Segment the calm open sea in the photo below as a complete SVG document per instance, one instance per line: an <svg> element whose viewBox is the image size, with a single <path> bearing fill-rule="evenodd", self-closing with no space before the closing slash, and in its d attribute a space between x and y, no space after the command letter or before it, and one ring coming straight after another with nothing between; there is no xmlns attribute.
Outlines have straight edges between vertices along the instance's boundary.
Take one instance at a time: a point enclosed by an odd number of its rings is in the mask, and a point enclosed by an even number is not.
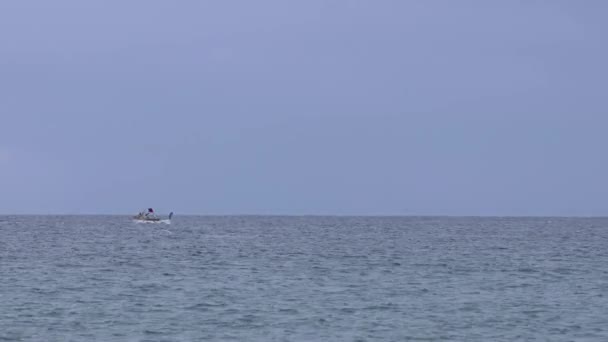
<svg viewBox="0 0 608 342"><path fill-rule="evenodd" d="M177 217L170 224L135 224L126 216L0 216L0 341L393 341L416 340L483 341L541 340L562 341L608 341L608 218L461 218L417 217Z"/></svg>

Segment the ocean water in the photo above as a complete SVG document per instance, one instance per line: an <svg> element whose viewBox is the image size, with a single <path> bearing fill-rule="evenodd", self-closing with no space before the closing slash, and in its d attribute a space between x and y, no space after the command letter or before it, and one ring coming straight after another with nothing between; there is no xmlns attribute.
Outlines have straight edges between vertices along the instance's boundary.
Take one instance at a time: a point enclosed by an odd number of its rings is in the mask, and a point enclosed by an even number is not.
<svg viewBox="0 0 608 342"><path fill-rule="evenodd" d="M122 216L0 216L0 341L427 341L502 341L525 340L554 341L608 341L608 218L465 218L408 217L175 217L171 225L137 224Z"/></svg>

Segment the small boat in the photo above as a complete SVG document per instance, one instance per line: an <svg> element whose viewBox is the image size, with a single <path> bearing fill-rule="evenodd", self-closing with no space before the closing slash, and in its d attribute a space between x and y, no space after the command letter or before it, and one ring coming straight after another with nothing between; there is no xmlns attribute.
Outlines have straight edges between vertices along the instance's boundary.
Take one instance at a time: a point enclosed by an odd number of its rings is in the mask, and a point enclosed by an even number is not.
<svg viewBox="0 0 608 342"><path fill-rule="evenodd" d="M168 215L168 219L164 219L160 217L157 216L152 208L148 208L148 210L146 211L142 211L135 216L133 216L133 220L136 222L141 223L169 223L172 218L173 214L173 212L172 212Z"/></svg>

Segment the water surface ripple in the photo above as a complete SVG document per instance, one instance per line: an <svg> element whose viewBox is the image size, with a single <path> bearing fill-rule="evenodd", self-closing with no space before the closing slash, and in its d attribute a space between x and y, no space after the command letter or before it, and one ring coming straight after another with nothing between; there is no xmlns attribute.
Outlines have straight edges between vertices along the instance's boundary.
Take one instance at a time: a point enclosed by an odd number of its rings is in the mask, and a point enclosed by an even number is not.
<svg viewBox="0 0 608 342"><path fill-rule="evenodd" d="M242 341L377 341L440 340L453 341L572 340L607 341L608 337L608 218L464 218L392 217L176 217L172 225L138 225L121 216L0 216L0 341L193 341L197 340Z"/></svg>

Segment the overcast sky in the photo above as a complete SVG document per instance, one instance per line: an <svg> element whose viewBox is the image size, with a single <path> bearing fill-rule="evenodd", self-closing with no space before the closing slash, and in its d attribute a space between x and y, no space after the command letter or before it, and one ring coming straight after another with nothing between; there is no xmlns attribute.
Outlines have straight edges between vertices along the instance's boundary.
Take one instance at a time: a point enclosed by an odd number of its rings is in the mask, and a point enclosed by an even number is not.
<svg viewBox="0 0 608 342"><path fill-rule="evenodd" d="M198 214L608 215L608 20L608 1L328 1L104 1L1 1L0 6L0 213L131 213L152 205L157 211Z"/></svg>

